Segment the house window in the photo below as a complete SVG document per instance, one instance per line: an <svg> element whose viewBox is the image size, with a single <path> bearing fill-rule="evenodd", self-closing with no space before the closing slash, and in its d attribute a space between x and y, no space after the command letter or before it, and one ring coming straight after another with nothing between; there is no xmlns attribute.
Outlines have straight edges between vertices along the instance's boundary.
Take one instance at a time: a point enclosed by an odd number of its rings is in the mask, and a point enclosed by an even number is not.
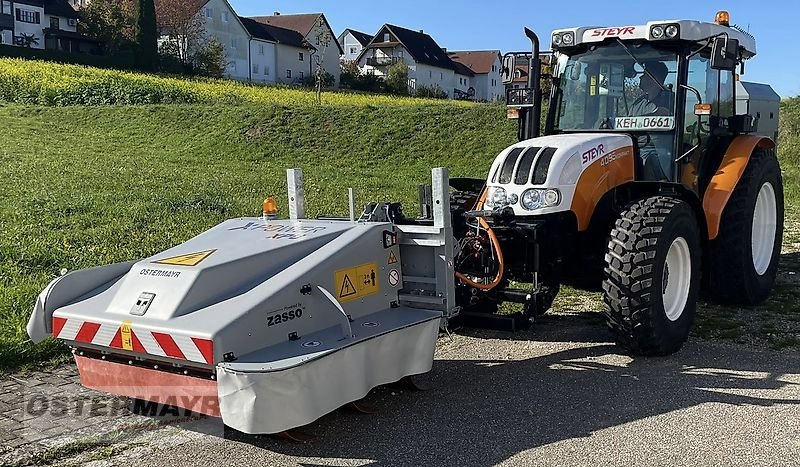
<svg viewBox="0 0 800 467"><path fill-rule="evenodd" d="M265 76L269 76L270 74L270 70L269 66L265 65L264 68L264 74Z"/></svg>
<svg viewBox="0 0 800 467"><path fill-rule="evenodd" d="M56 30L60 30L60 22L58 17L51 16L50 19L50 28Z"/></svg>
<svg viewBox="0 0 800 467"><path fill-rule="evenodd" d="M222 15L222 21L226 23L229 21L229 15L227 11L223 11L221 17Z"/></svg>
<svg viewBox="0 0 800 467"><path fill-rule="evenodd" d="M252 70L253 74L259 74L259 65L257 64L253 64Z"/></svg>
<svg viewBox="0 0 800 467"><path fill-rule="evenodd" d="M440 80L443 80L443 73L440 73Z"/></svg>
<svg viewBox="0 0 800 467"><path fill-rule="evenodd" d="M299 61L304 61L304 53L300 52L299 55Z"/></svg>
<svg viewBox="0 0 800 467"><path fill-rule="evenodd" d="M351 47L350 50L350 54L357 54L358 52L358 51L357 47Z"/></svg>
<svg viewBox="0 0 800 467"><path fill-rule="evenodd" d="M292 71L291 69L287 69L286 74L286 78L291 79L292 77Z"/></svg>
<svg viewBox="0 0 800 467"><path fill-rule="evenodd" d="M237 70L237 62L233 61L234 62L231 62L230 68L232 72L236 72Z"/></svg>
<svg viewBox="0 0 800 467"><path fill-rule="evenodd" d="M232 38L231 41L231 49L237 49L238 45L238 41L236 38Z"/></svg>
<svg viewBox="0 0 800 467"><path fill-rule="evenodd" d="M305 72L301 71L299 73L299 79L302 80L303 80L305 76L304 77L304 73Z"/></svg>
<svg viewBox="0 0 800 467"><path fill-rule="evenodd" d="M260 56L265 54L265 49L263 44L259 44L258 52Z"/></svg>
<svg viewBox="0 0 800 467"><path fill-rule="evenodd" d="M17 8L16 11L16 20L22 22L36 24L40 24L40 12L25 10Z"/></svg>
<svg viewBox="0 0 800 467"><path fill-rule="evenodd" d="M205 8L204 12L206 18L213 19L213 9L211 8Z"/></svg>
<svg viewBox="0 0 800 467"><path fill-rule="evenodd" d="M429 70L429 78L432 79L432 71Z"/></svg>
<svg viewBox="0 0 800 467"><path fill-rule="evenodd" d="M383 42L390 42L390 35L389 33L385 33L383 38Z"/></svg>
<svg viewBox="0 0 800 467"><path fill-rule="evenodd" d="M493 65L492 68L492 72L496 72L496 65Z"/></svg>
<svg viewBox="0 0 800 467"><path fill-rule="evenodd" d="M8 0L2 0L2 3L0 3L0 13L4 14L9 15L13 14L12 3Z"/></svg>

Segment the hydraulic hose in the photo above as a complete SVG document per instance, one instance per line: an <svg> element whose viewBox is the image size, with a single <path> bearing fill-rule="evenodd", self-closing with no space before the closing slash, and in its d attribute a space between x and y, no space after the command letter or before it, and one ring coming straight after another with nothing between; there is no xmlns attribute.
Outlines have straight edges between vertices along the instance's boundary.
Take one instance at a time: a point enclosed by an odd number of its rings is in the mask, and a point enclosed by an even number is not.
<svg viewBox="0 0 800 467"><path fill-rule="evenodd" d="M490 225L486 222L484 218L478 218L479 225L487 231L492 247L497 254L498 266L498 271L494 280L487 284L475 282L465 275L458 272L455 273L456 277L467 285L480 290L489 291L497 287L502 281L504 274L504 260L502 251L498 240ZM477 205L475 209L482 209L487 195L487 189L484 188Z"/></svg>

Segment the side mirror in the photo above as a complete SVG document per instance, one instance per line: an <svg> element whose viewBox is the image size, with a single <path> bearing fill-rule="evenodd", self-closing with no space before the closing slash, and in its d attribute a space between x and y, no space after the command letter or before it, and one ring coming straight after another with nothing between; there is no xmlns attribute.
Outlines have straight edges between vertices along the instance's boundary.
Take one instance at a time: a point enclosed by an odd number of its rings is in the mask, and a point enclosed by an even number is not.
<svg viewBox="0 0 800 467"><path fill-rule="evenodd" d="M516 56L513 54L507 54L503 59L503 63L501 71L501 82L505 85L511 84L513 81L516 68Z"/></svg>
<svg viewBox="0 0 800 467"><path fill-rule="evenodd" d="M722 36L720 37L715 37L712 49L711 64L711 69L730 71L735 71L738 60L739 50L739 41L736 39L732 39Z"/></svg>

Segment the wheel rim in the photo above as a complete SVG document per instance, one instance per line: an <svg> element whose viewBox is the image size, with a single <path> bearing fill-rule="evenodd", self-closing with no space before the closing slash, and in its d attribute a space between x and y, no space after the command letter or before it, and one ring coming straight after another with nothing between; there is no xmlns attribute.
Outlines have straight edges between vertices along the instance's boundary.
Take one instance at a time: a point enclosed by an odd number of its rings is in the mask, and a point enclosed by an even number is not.
<svg viewBox="0 0 800 467"><path fill-rule="evenodd" d="M691 256L688 243L682 236L674 240L667 253L662 276L662 301L667 318L671 321L677 321L683 313L688 299L692 273L691 262Z"/></svg>
<svg viewBox="0 0 800 467"><path fill-rule="evenodd" d="M751 241L751 247L753 264L758 275L764 275L771 264L775 242L775 238L777 218L777 204L774 189L771 183L767 182L762 185L758 194L753 217Z"/></svg>

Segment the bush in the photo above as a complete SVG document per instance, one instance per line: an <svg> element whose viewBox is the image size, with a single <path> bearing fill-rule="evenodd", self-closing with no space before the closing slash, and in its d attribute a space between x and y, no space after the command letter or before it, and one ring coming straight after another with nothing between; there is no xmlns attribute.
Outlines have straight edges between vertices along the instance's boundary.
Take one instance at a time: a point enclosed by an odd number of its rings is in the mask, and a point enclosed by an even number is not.
<svg viewBox="0 0 800 467"><path fill-rule="evenodd" d="M329 89L333 87L335 83L335 78L332 74L327 72L323 72L322 85L323 89ZM316 82L316 76L307 76L303 79L302 84L304 87L311 88L315 88L317 83Z"/></svg>
<svg viewBox="0 0 800 467"><path fill-rule="evenodd" d="M389 67L386 80L386 88L391 93L401 95L408 95L409 93L408 84L409 70L407 65L401 61Z"/></svg>
<svg viewBox="0 0 800 467"><path fill-rule="evenodd" d="M417 87L416 91L415 96L420 98L443 99L447 99L449 94L439 86L434 84L430 86L421 86Z"/></svg>
<svg viewBox="0 0 800 467"><path fill-rule="evenodd" d="M224 78L227 65L225 50L221 42L217 38L213 37L205 42L198 52L195 55L193 60L194 70L198 75L214 78Z"/></svg>
<svg viewBox="0 0 800 467"><path fill-rule="evenodd" d="M172 104L178 103L231 104L252 103L256 104L309 105L317 104L315 93L305 90L276 85L266 86L222 80L162 76L57 64L39 61L0 58L0 102L54 106L87 105ZM332 92L324 94L324 104L348 106L443 104L437 101L374 95L360 95L349 93Z"/></svg>
<svg viewBox="0 0 800 467"><path fill-rule="evenodd" d="M0 57L32 59L35 60L43 60L67 64L72 64L90 66L100 68L127 69L134 69L134 53L130 50L122 50L112 55L97 55L77 53L69 53L56 50L18 47L7 45L0 45Z"/></svg>

